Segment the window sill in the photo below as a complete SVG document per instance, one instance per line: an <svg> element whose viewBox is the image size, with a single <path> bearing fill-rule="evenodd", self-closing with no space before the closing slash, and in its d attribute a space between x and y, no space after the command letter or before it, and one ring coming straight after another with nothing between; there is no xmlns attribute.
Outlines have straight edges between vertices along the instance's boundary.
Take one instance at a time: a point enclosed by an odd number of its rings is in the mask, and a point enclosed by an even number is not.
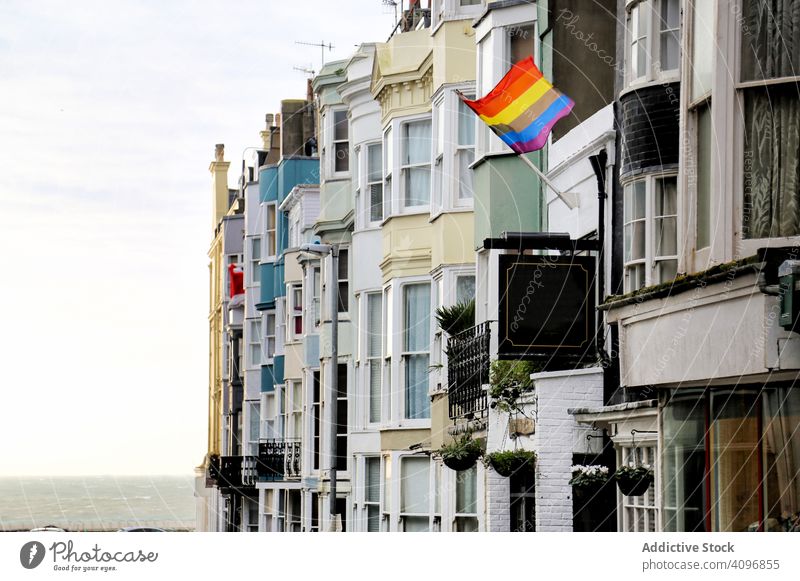
<svg viewBox="0 0 800 581"><path fill-rule="evenodd" d="M639 80L629 84L619 93L618 98L621 98L635 91L674 83L680 83L681 80L679 72L674 74L664 75L648 80Z"/></svg>

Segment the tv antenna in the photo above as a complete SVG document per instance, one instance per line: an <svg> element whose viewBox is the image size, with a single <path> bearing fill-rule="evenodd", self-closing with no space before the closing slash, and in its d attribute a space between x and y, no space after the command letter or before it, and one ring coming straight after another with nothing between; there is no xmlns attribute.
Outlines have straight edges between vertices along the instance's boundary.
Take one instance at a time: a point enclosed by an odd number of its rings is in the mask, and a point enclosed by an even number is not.
<svg viewBox="0 0 800 581"><path fill-rule="evenodd" d="M293 69L297 71L302 72L313 77L315 73L315 70L311 67L313 66L310 62L307 67L303 66L293 66Z"/></svg>
<svg viewBox="0 0 800 581"><path fill-rule="evenodd" d="M324 64L324 53L326 48L331 52L335 46L330 43L326 43L324 40L318 43L298 41L295 41L295 44L308 46L319 47L321 51L321 66L325 65Z"/></svg>

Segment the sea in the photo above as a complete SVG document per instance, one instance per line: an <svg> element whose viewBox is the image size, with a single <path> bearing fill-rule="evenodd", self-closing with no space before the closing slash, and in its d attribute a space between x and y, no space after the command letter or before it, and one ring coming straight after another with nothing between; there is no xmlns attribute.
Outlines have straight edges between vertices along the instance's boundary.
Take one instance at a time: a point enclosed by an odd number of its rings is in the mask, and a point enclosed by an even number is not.
<svg viewBox="0 0 800 581"><path fill-rule="evenodd" d="M0 477L0 531L27 531L37 527L54 526L70 531L115 531L122 528L136 526L161 528L172 531L192 531L195 526L194 478L188 476L109 476L57 477Z"/></svg>

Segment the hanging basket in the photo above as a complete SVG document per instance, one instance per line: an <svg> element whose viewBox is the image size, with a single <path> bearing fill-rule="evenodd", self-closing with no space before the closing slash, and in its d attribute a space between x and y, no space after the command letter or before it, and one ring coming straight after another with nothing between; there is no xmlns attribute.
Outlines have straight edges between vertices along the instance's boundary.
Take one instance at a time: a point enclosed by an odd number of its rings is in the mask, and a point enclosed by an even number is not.
<svg viewBox="0 0 800 581"><path fill-rule="evenodd" d="M435 452L442 458L443 463L449 468L455 471L464 471L469 469L473 466L483 453L484 449L483 445L477 441L472 439L472 435L468 432Z"/></svg>
<svg viewBox="0 0 800 581"><path fill-rule="evenodd" d="M632 467L620 467L614 475L616 482L621 493L626 496L641 496L645 494L654 480L652 470L645 467L630 468Z"/></svg>
<svg viewBox="0 0 800 581"><path fill-rule="evenodd" d="M449 468L455 471L463 471L468 470L475 465L480 455L480 452L472 452L463 456L443 457L443 463Z"/></svg>
<svg viewBox="0 0 800 581"><path fill-rule="evenodd" d="M532 471L535 466L535 453L524 450L513 450L515 451L496 452L489 454L488 459L489 464L497 474L503 477L509 477L516 473L523 471Z"/></svg>

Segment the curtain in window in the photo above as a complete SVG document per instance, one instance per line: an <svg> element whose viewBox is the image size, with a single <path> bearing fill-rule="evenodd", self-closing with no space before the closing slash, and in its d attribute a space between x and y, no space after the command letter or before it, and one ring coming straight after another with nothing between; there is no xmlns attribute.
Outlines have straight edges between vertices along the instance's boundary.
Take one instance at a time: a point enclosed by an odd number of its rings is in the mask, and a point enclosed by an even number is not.
<svg viewBox="0 0 800 581"><path fill-rule="evenodd" d="M429 203L430 197L430 170L431 146L431 123L427 122L408 123L404 126L406 143L404 165L429 164L425 166L406 168L405 196L405 202L406 206L423 205Z"/></svg>
<svg viewBox="0 0 800 581"><path fill-rule="evenodd" d="M380 458L365 458L366 481L365 488L365 501L368 503L367 508L367 532L378 532L380 529L380 510L378 506L380 489Z"/></svg>
<svg viewBox="0 0 800 581"><path fill-rule="evenodd" d="M743 22L741 31L742 43L742 63L741 80L746 81L770 79L800 75L800 0L748 0L743 3Z"/></svg>
<svg viewBox="0 0 800 581"><path fill-rule="evenodd" d="M409 353L406 357L406 383L405 387L406 395L406 418L430 418L430 410L428 394L428 374L430 342L430 284L418 284L405 286L405 313L404 327L405 341L404 350Z"/></svg>
<svg viewBox="0 0 800 581"><path fill-rule="evenodd" d="M777 530L784 530L788 527L787 520L800 514L800 433L797 428L800 418L800 392L790 388L767 391L764 398L764 430L762 443L764 449L766 522L764 529L768 531Z"/></svg>
<svg viewBox="0 0 800 581"><path fill-rule="evenodd" d="M369 422L380 422L381 406L381 360L380 362L382 331L382 297L380 293L373 293L368 295L367 312L367 335L367 356L369 364Z"/></svg>
<svg viewBox="0 0 800 581"><path fill-rule="evenodd" d="M459 199L472 199L474 191L473 186L473 181L472 170L468 168L474 162L474 151L471 149L462 149L457 152L459 187Z"/></svg>
<svg viewBox="0 0 800 581"><path fill-rule="evenodd" d="M456 497L456 513L463 514L468 514L477 513L477 468L474 466L466 471L459 472L457 476Z"/></svg>
<svg viewBox="0 0 800 581"><path fill-rule="evenodd" d="M746 238L761 238L800 235L800 87L795 82L777 86L745 89L745 111L744 182L744 200L743 231Z"/></svg>
<svg viewBox="0 0 800 581"><path fill-rule="evenodd" d="M795 82L786 84L745 90L744 221L743 227L745 238L755 238L798 235L800 231L800 89ZM800 75L800 0L753 0L744 3L742 31L742 81L775 79Z"/></svg>
<svg viewBox="0 0 800 581"><path fill-rule="evenodd" d="M401 482L401 512L415 514L429 514L429 472L430 460L426 457L407 457L402 459Z"/></svg>
<svg viewBox="0 0 800 581"><path fill-rule="evenodd" d="M369 191L369 205L370 203L369 218L370 221L378 221L382 219L383 215L382 161L382 146L379 144L368 146L368 158L367 179Z"/></svg>

